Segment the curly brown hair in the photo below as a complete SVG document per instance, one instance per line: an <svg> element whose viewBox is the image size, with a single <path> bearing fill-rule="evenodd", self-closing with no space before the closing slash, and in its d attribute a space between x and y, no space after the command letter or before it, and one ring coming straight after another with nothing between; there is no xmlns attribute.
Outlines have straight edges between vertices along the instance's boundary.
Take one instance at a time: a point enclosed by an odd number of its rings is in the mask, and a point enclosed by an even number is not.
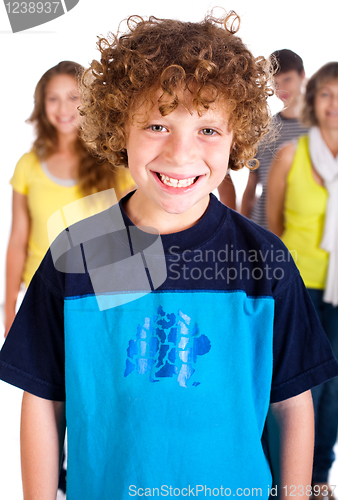
<svg viewBox="0 0 338 500"><path fill-rule="evenodd" d="M57 151L58 144L58 136L55 127L51 124L47 118L45 110L45 96L47 84L53 77L61 75L68 75L74 78L78 82L84 70L83 66L73 61L62 61L44 73L40 79L35 89L34 98L34 109L27 121L35 126L36 138L33 144L32 150L36 153L40 160L45 160ZM75 153L78 157L78 162L77 181L80 189L84 195L114 187L114 172L109 162L100 160L91 153L86 146L83 140L79 135L73 145Z"/></svg>
<svg viewBox="0 0 338 500"><path fill-rule="evenodd" d="M332 81L338 81L338 62L329 62L323 66L315 73L312 76L307 83L304 98L304 102L301 114L301 119L304 124L309 127L318 125L318 121L315 112L315 100L317 92L321 86L325 83Z"/></svg>
<svg viewBox="0 0 338 500"><path fill-rule="evenodd" d="M194 107L200 114L216 102L225 103L231 118L229 124L234 133L233 144L229 164L230 168L237 170L254 158L258 142L266 132L271 117L266 98L272 95L270 64L264 57L255 58L237 35L240 19L232 10L221 19L208 14L202 22L195 23L149 17L148 21L136 15L127 19L128 33L99 37L97 45L101 55L100 62L94 60L82 79L82 105L79 112L85 117L82 126L82 135L90 148L116 166L127 166L126 137L126 125L137 105L147 100L153 105L154 94L161 88L162 94L156 103L164 117L178 107L182 91L190 90Z"/></svg>

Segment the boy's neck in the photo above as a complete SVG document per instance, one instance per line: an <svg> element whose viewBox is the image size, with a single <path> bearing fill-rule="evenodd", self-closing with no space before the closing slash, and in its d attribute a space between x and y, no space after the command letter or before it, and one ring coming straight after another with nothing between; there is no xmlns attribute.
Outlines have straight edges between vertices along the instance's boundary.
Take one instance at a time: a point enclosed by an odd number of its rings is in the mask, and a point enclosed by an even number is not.
<svg viewBox="0 0 338 500"><path fill-rule="evenodd" d="M210 202L210 196L201 200L201 201L192 207L186 212L178 214L167 213L155 204L151 204L147 198L145 201L141 191L137 190L123 205L124 210L131 221L138 227L151 227L156 229L161 234L171 234L183 231L195 225L205 212Z"/></svg>

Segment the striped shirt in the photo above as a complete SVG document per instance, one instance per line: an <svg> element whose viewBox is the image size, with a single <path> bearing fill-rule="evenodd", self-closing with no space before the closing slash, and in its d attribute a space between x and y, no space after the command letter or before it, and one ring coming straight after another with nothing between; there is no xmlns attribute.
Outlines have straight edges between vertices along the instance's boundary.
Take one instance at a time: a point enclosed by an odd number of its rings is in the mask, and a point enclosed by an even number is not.
<svg viewBox="0 0 338 500"><path fill-rule="evenodd" d="M250 175L257 175L257 185L259 182L262 186L262 193L255 204L249 218L264 228L268 228L266 210L267 188L268 173L273 160L275 159L277 151L286 143L296 139L301 135L307 134L308 129L301 125L298 119L292 119L283 117L281 113L277 113L272 119L273 127L277 132L277 138L270 143L262 145L258 148L257 157L259 161L259 168L256 170L251 172Z"/></svg>

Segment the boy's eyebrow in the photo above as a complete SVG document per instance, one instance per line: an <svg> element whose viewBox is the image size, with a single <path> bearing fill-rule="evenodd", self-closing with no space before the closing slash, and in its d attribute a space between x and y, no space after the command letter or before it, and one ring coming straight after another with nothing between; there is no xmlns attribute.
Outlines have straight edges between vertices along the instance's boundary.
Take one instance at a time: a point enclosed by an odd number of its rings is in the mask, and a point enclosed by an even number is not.
<svg viewBox="0 0 338 500"><path fill-rule="evenodd" d="M202 115L201 120L202 127L203 126L213 126L217 127L228 126L229 124L229 120L225 118L223 119L216 119L204 117ZM203 125L203 117L205 120L205 125Z"/></svg>
<svg viewBox="0 0 338 500"><path fill-rule="evenodd" d="M213 124L225 123L224 124L228 123L228 120L226 118L222 119L221 118L217 119L210 117L210 118L204 115L203 114L200 118L201 120L205 119L208 123Z"/></svg>

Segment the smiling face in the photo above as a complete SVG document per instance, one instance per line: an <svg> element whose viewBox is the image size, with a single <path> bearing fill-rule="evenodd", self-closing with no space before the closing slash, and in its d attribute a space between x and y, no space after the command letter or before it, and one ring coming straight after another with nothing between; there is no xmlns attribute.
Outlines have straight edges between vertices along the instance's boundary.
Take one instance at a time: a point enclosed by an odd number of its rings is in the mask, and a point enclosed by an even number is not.
<svg viewBox="0 0 338 500"><path fill-rule="evenodd" d="M162 232L172 232L185 229L193 225L204 213L209 203L209 195L222 181L226 173L232 143L233 133L228 128L227 112L220 104L215 105L200 116L196 110L186 109L181 103L174 111L163 117L156 106L146 115L146 108L139 110L143 119L147 115L147 122L141 126L135 120L127 127L127 141L126 145L129 169L138 187L137 191L129 200L126 210L133 222L140 221L145 225L153 225ZM171 220L174 230L170 231ZM167 223L169 231L163 226Z"/></svg>
<svg viewBox="0 0 338 500"><path fill-rule="evenodd" d="M80 104L80 96L76 80L70 75L63 74L55 76L47 83L45 94L45 110L48 121L54 126L59 134L66 135L70 134L75 136L77 132L81 119L77 108Z"/></svg>
<svg viewBox="0 0 338 500"><path fill-rule="evenodd" d="M323 83L319 88L316 93L314 104L314 108L319 127L323 129L330 130L338 130L338 80L331 80Z"/></svg>

